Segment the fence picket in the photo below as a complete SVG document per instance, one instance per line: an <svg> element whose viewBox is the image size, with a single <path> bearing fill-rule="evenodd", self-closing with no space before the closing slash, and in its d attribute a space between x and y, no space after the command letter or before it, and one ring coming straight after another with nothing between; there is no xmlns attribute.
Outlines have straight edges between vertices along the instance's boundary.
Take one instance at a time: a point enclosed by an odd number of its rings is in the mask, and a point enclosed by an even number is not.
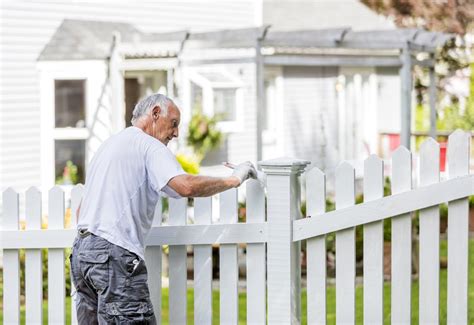
<svg viewBox="0 0 474 325"><path fill-rule="evenodd" d="M220 247L219 269L220 281L220 324L238 324L238 269L237 244L222 244ZM234 188L223 192L219 195L220 199L220 223L224 223L228 224L237 222L237 189Z"/></svg>
<svg viewBox="0 0 474 325"><path fill-rule="evenodd" d="M411 251L412 239L412 229L411 214L409 213L392 218L392 227L391 234L392 238L391 275L391 318L392 324L411 323L411 261L412 255ZM412 168L411 153L404 147L399 147L394 153L392 159L393 170L392 181L392 195L413 189L412 188Z"/></svg>
<svg viewBox="0 0 474 325"><path fill-rule="evenodd" d="M3 320L5 324L20 324L20 274L19 251L18 249L8 249L3 251L3 269L4 283L3 304ZM8 230L19 230L19 195L13 189L9 188L3 193L3 208L4 212L3 219L3 229Z"/></svg>
<svg viewBox="0 0 474 325"><path fill-rule="evenodd" d="M363 302L364 314L364 324L379 324L383 323L383 308L384 304L383 287L384 278L383 261L384 235L383 230L383 221L377 221L364 225L363 232L363 284L364 288L363 292L364 296ZM364 202L375 200L384 196L384 184L383 161L375 155L372 155L364 161Z"/></svg>
<svg viewBox="0 0 474 325"><path fill-rule="evenodd" d="M51 324L61 324L65 323L65 276L64 269L65 259L64 248L48 249L48 322ZM64 192L60 187L56 186L49 191L48 216L48 229L64 229L64 219L65 213Z"/></svg>
<svg viewBox="0 0 474 325"><path fill-rule="evenodd" d="M419 218L419 320L421 324L432 324L439 323L439 236L440 232L439 205L421 210ZM420 174L420 186L425 186L439 182L439 144L430 137L422 145L420 149L420 164L419 168Z"/></svg>
<svg viewBox="0 0 474 325"><path fill-rule="evenodd" d="M42 323L42 302L43 298L42 275L42 253L41 249L26 249L25 254L25 303L26 323L29 324ZM27 190L25 199L26 225L26 230L37 230L41 229L41 193L36 187L32 187Z"/></svg>
<svg viewBox="0 0 474 325"><path fill-rule="evenodd" d="M355 228L351 227L337 232L336 235L336 321L339 323L355 323ZM354 169L349 163L345 162L336 167L336 209L346 208L355 204L355 174Z"/></svg>
<svg viewBox="0 0 474 325"><path fill-rule="evenodd" d="M468 299L468 246L469 218L468 220L469 207L468 198L448 202L448 276L447 297L448 301L447 312L447 324L467 324L468 309L467 305ZM460 130L457 130L449 136L448 145L448 171L450 179L469 174L470 142L470 135Z"/></svg>
<svg viewBox="0 0 474 325"><path fill-rule="evenodd" d="M212 324L212 245L194 245L194 320L195 324ZM206 198L196 198L194 202L194 208L195 224L200 224L202 225L211 224L212 220L212 197Z"/></svg>
<svg viewBox="0 0 474 325"><path fill-rule="evenodd" d="M308 324L325 324L327 320L326 315L326 235L321 235L307 240L307 314ZM323 172L316 167L306 173L306 213L308 217L323 214L326 210L325 206L326 194L326 189L325 176Z"/></svg>
<svg viewBox="0 0 474 325"><path fill-rule="evenodd" d="M247 269L246 273L247 279L247 324L266 324L266 297L265 290L266 286L265 263L265 243L259 244L253 244L249 243L247 246ZM249 180L247 183L246 194L247 192L246 213L247 223L261 222L265 222L265 194L263 189L257 180Z"/></svg>
<svg viewBox="0 0 474 325"><path fill-rule="evenodd" d="M83 194L84 188L82 184L78 184L71 191L71 216L70 225L71 229L77 229L77 210L81 202ZM77 296L75 293L75 288L71 277L71 284L70 282L71 290L71 324L78 324L76 310Z"/></svg>
<svg viewBox="0 0 474 325"><path fill-rule="evenodd" d="M145 249L145 260L148 272L148 283L150 294L150 298L152 303L157 325L161 324L161 299L162 283L161 279L162 273L162 246L146 246ZM154 218L152 223L152 227L157 227L161 226L162 220L162 203L160 199L155 207L154 214Z"/></svg>
<svg viewBox="0 0 474 325"><path fill-rule="evenodd" d="M170 324L185 324L187 317L187 254L185 245L174 245L169 247L169 267L172 272L169 272L169 320ZM187 201L186 197L181 199L169 199L169 225L186 225L187 209Z"/></svg>

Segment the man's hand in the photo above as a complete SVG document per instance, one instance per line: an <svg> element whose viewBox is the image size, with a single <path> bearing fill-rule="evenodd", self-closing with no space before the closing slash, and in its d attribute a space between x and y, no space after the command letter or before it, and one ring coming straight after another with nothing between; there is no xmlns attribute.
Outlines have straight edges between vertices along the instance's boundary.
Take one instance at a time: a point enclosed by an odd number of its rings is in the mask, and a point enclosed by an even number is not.
<svg viewBox="0 0 474 325"><path fill-rule="evenodd" d="M235 166L232 175L233 176L239 179L241 185L246 179L252 178L256 179L257 177L257 172L253 164L250 161L246 161L248 162L245 162Z"/></svg>

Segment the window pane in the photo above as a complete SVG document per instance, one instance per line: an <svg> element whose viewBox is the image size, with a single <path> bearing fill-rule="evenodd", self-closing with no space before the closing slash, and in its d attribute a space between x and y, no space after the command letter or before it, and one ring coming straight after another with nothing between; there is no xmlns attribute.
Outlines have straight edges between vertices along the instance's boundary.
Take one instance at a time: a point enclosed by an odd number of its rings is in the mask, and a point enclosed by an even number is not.
<svg viewBox="0 0 474 325"><path fill-rule="evenodd" d="M133 112L134 107L138 102L140 98L140 86L138 78L126 78L125 81L125 108L126 106L125 123L126 127L131 126L131 120Z"/></svg>
<svg viewBox="0 0 474 325"><path fill-rule="evenodd" d="M191 83L191 108L193 113L196 112L202 113L203 111L202 102L203 98L202 89L201 87L192 82Z"/></svg>
<svg viewBox="0 0 474 325"><path fill-rule="evenodd" d="M84 183L85 157L85 140L55 140L55 167L56 183L58 184L67 185L80 183Z"/></svg>
<svg viewBox="0 0 474 325"><path fill-rule="evenodd" d="M236 89L214 89L214 112L218 117L222 121L234 121L236 118L236 105L235 101L236 101L235 95Z"/></svg>
<svg viewBox="0 0 474 325"><path fill-rule="evenodd" d="M262 114L262 129L264 130L268 130L269 128L269 119L272 103L272 97L271 99L272 93L271 88L270 81L266 80L264 81L265 93L265 103L264 108Z"/></svg>
<svg viewBox="0 0 474 325"><path fill-rule="evenodd" d="M55 127L59 128L66 127L85 127L85 80L55 80Z"/></svg>

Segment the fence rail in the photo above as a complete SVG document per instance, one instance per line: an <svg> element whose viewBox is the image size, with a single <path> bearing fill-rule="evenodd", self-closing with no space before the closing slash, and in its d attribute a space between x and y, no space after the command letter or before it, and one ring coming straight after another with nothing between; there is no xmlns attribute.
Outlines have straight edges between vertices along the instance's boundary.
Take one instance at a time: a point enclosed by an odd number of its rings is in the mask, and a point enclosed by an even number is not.
<svg viewBox="0 0 474 325"><path fill-rule="evenodd" d="M309 324L326 324L327 312L327 255L326 234L336 233L336 319L338 323L355 323L356 226L363 226L363 287L364 323L382 323L384 319L383 283L384 219L392 219L392 260L391 323L410 323L411 309L413 211L420 210L419 217L419 319L420 323L436 323L440 322L439 273L439 205L448 201L448 286L447 323L468 323L468 196L474 195L474 176L469 174L470 135L458 130L449 137L448 154L448 179L440 182L439 159L439 144L430 138L421 146L419 164L413 165L411 153L401 146L392 157L391 196L384 196L383 160L371 155L364 163L364 203L356 204L354 168L344 161L336 170L336 210L326 212L326 176L316 167L305 172L307 217L301 214L301 179L308 162L294 159L279 159L262 162L261 167L267 175L267 185L263 189L257 181L247 181L246 222L238 222L237 189L219 194L219 222L212 223L212 198L195 198L194 203L194 224L187 224L187 199L170 200L168 224L162 224L161 205L157 206L145 253L151 297L159 323L161 312L162 245L169 245L169 318L171 324L184 324L187 318L187 246L193 246L194 260L194 323L211 325L213 312L212 295L213 260L212 245L219 244L220 323L237 325L239 312L238 297L238 244L246 243L247 324L301 323L301 243L306 239L307 265L307 320ZM41 323L42 317L42 248L48 248L48 318L50 323L65 323L65 248L71 247L75 234L75 212L83 192L82 186L76 186L71 193L71 226L66 230L64 220L66 205L63 191L56 186L48 192L48 229L41 229L42 207L42 194L34 187L25 192L26 228L20 229L19 210L19 194L9 188L2 195L4 211L0 243L4 253L4 291L3 314L5 324L18 324L20 319L20 274L19 249L25 249L25 299L27 323ZM418 170L419 186L413 189L413 170ZM72 309L73 323L77 320Z"/></svg>

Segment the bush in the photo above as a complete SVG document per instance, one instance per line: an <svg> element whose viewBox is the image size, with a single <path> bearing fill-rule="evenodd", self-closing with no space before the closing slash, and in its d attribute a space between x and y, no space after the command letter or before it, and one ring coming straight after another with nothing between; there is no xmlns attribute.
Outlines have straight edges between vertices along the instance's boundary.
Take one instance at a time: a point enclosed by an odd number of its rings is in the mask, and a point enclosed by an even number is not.
<svg viewBox="0 0 474 325"><path fill-rule="evenodd" d="M200 162L202 160L208 152L218 147L222 140L222 134L217 128L217 117L209 117L197 111L192 115L188 128L187 144L192 147Z"/></svg>
<svg viewBox="0 0 474 325"><path fill-rule="evenodd" d="M187 156L183 154L177 154L176 157L177 160L180 164L185 172L191 174L195 175L199 173L199 164L196 160L191 157Z"/></svg>
<svg viewBox="0 0 474 325"><path fill-rule="evenodd" d="M80 182L80 178L79 171L77 166L73 164L71 160L67 161L66 166L64 167L62 176L56 178L56 184L63 185L74 185L79 183Z"/></svg>

